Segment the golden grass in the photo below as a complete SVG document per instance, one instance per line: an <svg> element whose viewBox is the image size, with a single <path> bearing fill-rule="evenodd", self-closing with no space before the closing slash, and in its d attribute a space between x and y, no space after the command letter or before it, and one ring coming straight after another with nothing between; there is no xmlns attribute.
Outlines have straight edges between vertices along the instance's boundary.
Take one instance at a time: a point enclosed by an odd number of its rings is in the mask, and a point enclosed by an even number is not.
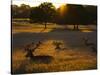
<svg viewBox="0 0 100 75"><path fill-rule="evenodd" d="M25 58L25 52L21 50L17 50L17 51L13 53L12 60L13 64L12 62L12 71L15 73L32 73L37 72L35 73L44 72L51 72L66 71L81 70L97 69L96 68L96 63L97 65L96 60L97 62L96 57L92 52L89 52L85 50L86 51L82 50L83 51L77 50L69 50L57 51L53 49L55 48L51 45L50 47L50 42L51 44L53 40L48 40L47 42L43 42L45 43L41 46L40 47L38 50L36 50L34 54L37 55L50 55L54 57L54 59L51 63L47 64L41 63L37 63L33 61L28 60L30 59Z"/></svg>
<svg viewBox="0 0 100 75"><path fill-rule="evenodd" d="M96 59L94 58L88 58L90 59L82 58L72 58L74 59L70 58L65 58L67 59L64 58L63 60L63 56L61 60L61 58L59 59L54 58L56 59L51 62L53 63L47 64L42 64L44 63L39 64L34 62L35 61L31 62L32 61L25 59L27 60L22 61L24 60L15 60L17 61L13 60L13 65L12 66L14 74L15 73L24 73L22 72L26 73L29 72L27 73L31 72L29 73L34 72L32 73L37 72L51 72L66 71L81 70L82 70L96 69Z"/></svg>
<svg viewBox="0 0 100 75"><path fill-rule="evenodd" d="M53 28L57 27L56 26L56 24L52 25L47 25L47 29L43 29L46 27L43 25L35 23L37 24L28 24L27 26L27 24L13 23L12 24L12 29L13 27L12 33L16 33L25 32L30 32L41 33L39 32L44 33L49 32L53 30Z"/></svg>
<svg viewBox="0 0 100 75"><path fill-rule="evenodd" d="M36 50L34 53L36 55L49 55L53 57L55 59L53 60L49 64L39 63L34 62L36 61L31 61L27 58L25 56L26 52L21 48L20 47L14 48L12 55L12 73L33 73L46 72L50 72L67 71L81 70L85 70L96 69L97 67L97 59L96 55L92 52L86 47L83 46L78 48L73 48L62 45L63 48L66 47L66 49L58 51L59 50L55 50L55 46L52 44L54 40L49 40L49 36L48 39L45 40L41 46L37 49ZM12 33L16 33L27 32L34 32L38 33L42 30L44 26L41 27L41 25L33 26L34 25L27 25L25 26L13 26L12 29L13 27ZM43 32L47 32L52 31L48 29ZM60 40L56 40L58 41L59 41L64 44L64 41ZM40 26L40 28L35 28L38 27L39 27ZM49 29L52 29L52 25L51 28Z"/></svg>
<svg viewBox="0 0 100 75"><path fill-rule="evenodd" d="M46 27L42 24L37 24L39 23L34 24L24 23L26 24L21 23L23 24L19 23L12 23L12 33L16 33L27 32L42 33L44 33L51 32L53 29L58 28L66 30L69 29L73 30L73 25L66 25L62 26L64 25L60 26L62 25L51 24L47 25L47 29L43 29ZM85 25L79 25L79 30L82 32L88 32L86 33L91 32L93 32L93 30L88 27L90 26L87 26L87 28L83 26Z"/></svg>

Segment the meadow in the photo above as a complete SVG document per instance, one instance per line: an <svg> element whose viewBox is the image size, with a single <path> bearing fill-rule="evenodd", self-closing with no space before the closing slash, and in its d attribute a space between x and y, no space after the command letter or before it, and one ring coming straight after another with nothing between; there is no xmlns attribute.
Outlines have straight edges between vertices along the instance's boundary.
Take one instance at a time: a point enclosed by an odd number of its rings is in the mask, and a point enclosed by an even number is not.
<svg viewBox="0 0 100 75"><path fill-rule="evenodd" d="M73 30L73 25L61 25L50 23L49 22L46 29L44 29L44 25L36 23L30 23L12 22L12 73L18 74L25 73L34 73L51 72L69 71L86 70L98 69L97 68L97 55L93 50L92 52L92 48L85 45L83 37L84 38L88 38L90 40L88 41L96 44L97 35L96 26L94 25L79 25L79 30ZM34 61L30 61L26 56L25 58L26 53L25 50L25 46L32 43L32 42L36 43L39 41L43 42L42 43L33 53L35 56L44 55L49 55L53 57L54 59L49 63L48 64L44 63L38 63ZM61 43L61 49L56 51L55 46L53 43L56 41Z"/></svg>

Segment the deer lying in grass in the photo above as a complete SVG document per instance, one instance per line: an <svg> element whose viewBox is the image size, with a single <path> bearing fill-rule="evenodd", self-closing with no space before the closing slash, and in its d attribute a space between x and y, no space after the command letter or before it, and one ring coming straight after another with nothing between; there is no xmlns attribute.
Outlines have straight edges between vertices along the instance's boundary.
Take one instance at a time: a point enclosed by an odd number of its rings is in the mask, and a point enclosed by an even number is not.
<svg viewBox="0 0 100 75"><path fill-rule="evenodd" d="M55 49L57 50L61 50L62 48L61 47L62 43L60 42L55 41L52 43L56 46Z"/></svg>
<svg viewBox="0 0 100 75"><path fill-rule="evenodd" d="M91 48L93 52L97 53L97 48L96 44L95 44L91 42L90 43L88 38L83 38L84 42L86 46Z"/></svg>
<svg viewBox="0 0 100 75"><path fill-rule="evenodd" d="M50 63L53 59L53 57L48 55L42 55L34 56L33 52L39 47L39 45L35 45L37 46L33 49L28 48L27 50L26 57L27 57L31 60L37 63Z"/></svg>

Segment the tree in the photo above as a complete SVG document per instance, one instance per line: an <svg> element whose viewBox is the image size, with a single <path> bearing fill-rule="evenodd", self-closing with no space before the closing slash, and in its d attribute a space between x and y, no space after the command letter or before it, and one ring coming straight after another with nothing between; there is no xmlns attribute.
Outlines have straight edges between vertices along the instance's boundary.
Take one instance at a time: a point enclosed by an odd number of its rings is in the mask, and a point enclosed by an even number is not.
<svg viewBox="0 0 100 75"><path fill-rule="evenodd" d="M16 18L18 15L18 11L19 7L16 5L11 5L11 8L12 12L11 10L12 16L12 18Z"/></svg>
<svg viewBox="0 0 100 75"><path fill-rule="evenodd" d="M42 18L42 13L40 8L38 7L32 7L31 10L30 14L30 18L31 22L36 22L41 23L43 19Z"/></svg>
<svg viewBox="0 0 100 75"><path fill-rule="evenodd" d="M19 17L22 18L29 18L30 12L30 6L25 4L21 4L21 6L19 8Z"/></svg>
<svg viewBox="0 0 100 75"><path fill-rule="evenodd" d="M85 9L82 5L78 5L68 4L63 7L65 7L65 11L63 13L60 17L60 21L63 23L67 24L71 24L72 25L73 23L74 27L74 31L75 29L78 30L78 25L83 24L87 24L88 15L86 10ZM60 12L59 9L60 11L61 7L57 10Z"/></svg>
<svg viewBox="0 0 100 75"><path fill-rule="evenodd" d="M88 22L89 24L93 24L97 25L97 6L86 5L86 6L83 7L86 9L86 10L89 16L88 18Z"/></svg>
<svg viewBox="0 0 100 75"><path fill-rule="evenodd" d="M55 15L55 7L51 4L53 3L45 2L43 3L42 3L37 7L33 7L31 10L30 19L36 22L43 22L45 26L45 30L47 27L46 26L48 22L52 22Z"/></svg>
<svg viewBox="0 0 100 75"><path fill-rule="evenodd" d="M21 6L14 5L10 6L12 7L12 17L15 18L29 18L30 14L30 6L25 4L21 4Z"/></svg>

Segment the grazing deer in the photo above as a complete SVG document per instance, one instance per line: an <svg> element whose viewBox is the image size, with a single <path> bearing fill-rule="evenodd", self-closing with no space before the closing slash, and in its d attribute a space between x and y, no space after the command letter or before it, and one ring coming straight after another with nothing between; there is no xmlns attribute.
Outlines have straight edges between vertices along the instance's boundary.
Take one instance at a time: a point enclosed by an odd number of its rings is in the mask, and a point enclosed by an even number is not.
<svg viewBox="0 0 100 75"><path fill-rule="evenodd" d="M84 42L86 46L94 46L95 44L91 42L90 43L88 38L83 38Z"/></svg>
<svg viewBox="0 0 100 75"><path fill-rule="evenodd" d="M97 54L97 48L96 44L95 44L91 42L90 43L88 38L83 38L84 42L86 46L91 48L93 52L96 52Z"/></svg>
<svg viewBox="0 0 100 75"><path fill-rule="evenodd" d="M40 40L36 45L36 47L39 47L42 43Z"/></svg>
<svg viewBox="0 0 100 75"><path fill-rule="evenodd" d="M54 42L52 43L56 46L55 49L57 50L61 50L62 48L61 47L62 43L60 42Z"/></svg>
<svg viewBox="0 0 100 75"><path fill-rule="evenodd" d="M38 43L38 45L34 48L32 49L28 48L27 50L26 57L27 57L31 60L38 63L50 63L53 59L53 57L48 55L42 55L34 56L33 52L38 48L40 43Z"/></svg>

